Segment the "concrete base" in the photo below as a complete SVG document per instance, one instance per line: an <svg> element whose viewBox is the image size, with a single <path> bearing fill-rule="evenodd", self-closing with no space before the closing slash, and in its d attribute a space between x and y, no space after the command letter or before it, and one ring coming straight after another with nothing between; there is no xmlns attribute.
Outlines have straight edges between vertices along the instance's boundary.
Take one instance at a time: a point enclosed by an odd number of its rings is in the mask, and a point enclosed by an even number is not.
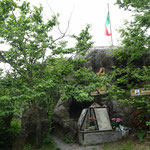
<svg viewBox="0 0 150 150"><path fill-rule="evenodd" d="M122 136L121 132L117 131L105 131L101 132L103 131L99 132L82 132L82 131L78 133L79 141L80 144L85 145L93 145L102 143L116 141L122 138Z"/></svg>

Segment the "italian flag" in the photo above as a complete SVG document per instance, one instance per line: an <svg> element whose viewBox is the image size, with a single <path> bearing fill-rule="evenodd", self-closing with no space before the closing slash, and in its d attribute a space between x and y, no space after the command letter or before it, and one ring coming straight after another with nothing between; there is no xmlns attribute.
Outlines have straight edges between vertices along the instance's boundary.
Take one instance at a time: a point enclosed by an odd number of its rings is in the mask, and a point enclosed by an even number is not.
<svg viewBox="0 0 150 150"><path fill-rule="evenodd" d="M108 28L109 24L110 25L109 17L109 13L108 11L106 20L105 25L105 32L106 36L111 36L111 33L109 33Z"/></svg>

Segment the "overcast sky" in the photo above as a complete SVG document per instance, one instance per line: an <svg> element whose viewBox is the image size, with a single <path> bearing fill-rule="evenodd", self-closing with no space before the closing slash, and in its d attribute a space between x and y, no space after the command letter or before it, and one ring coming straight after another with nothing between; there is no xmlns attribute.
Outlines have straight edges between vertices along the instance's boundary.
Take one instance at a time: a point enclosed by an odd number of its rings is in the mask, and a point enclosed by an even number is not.
<svg viewBox="0 0 150 150"><path fill-rule="evenodd" d="M114 45L117 46L118 44L119 36L120 36L118 32L116 30L123 25L125 19L127 20L131 20L131 12L127 12L122 9L119 9L118 5L113 4L117 1L115 0L26 0L28 1L33 5L34 5L38 6L40 2L44 8L43 13L43 17L46 19L50 18L53 14L52 9L56 15L58 12L60 15L59 19L61 31L65 31L66 27L67 27L67 23L69 19L71 14L72 14L71 20L68 32L69 35L75 34L77 35L79 34L81 30L85 28L87 24L91 24L91 28L90 32L93 37L94 45L95 46L110 46L111 44L111 38L106 36L104 30L105 32L105 23L108 10L107 3L109 3L110 16L112 29L113 41ZM0 47L1 50L6 50L10 47L9 46L1 44ZM0 67L1 65L6 71L9 67L9 65L7 64L0 63ZM72 40L69 42L69 46L73 46L74 42ZM59 36L55 31L53 36L57 37Z"/></svg>
<svg viewBox="0 0 150 150"><path fill-rule="evenodd" d="M111 37L107 37L105 34L105 23L108 10L108 8L107 4L109 3L109 8L111 25L112 29L113 44L116 46L119 44L120 35L117 30L122 26L123 26L125 20L131 21L132 17L131 18L132 13L130 12L124 11L123 9L119 9L119 5L114 5L116 1L117 0L27 0L25 1L29 1L32 5L39 6L40 3L43 7L43 16L45 20L50 19L54 12L55 14L59 13L60 15L58 19L60 23L60 28L63 32L66 30L70 16L71 16L71 18L68 32L66 33L69 35L75 34L78 35L81 31L81 30L85 28L87 24L91 25L90 33L93 37L92 39L94 42L94 46L110 46L111 44ZM10 47L9 46L0 44L0 49L6 50ZM54 37L56 38L60 36L57 32L54 32ZM69 41L69 46L73 46L74 42L73 40ZM66 39L69 40L69 38ZM20 0L23 1L25 0Z"/></svg>
<svg viewBox="0 0 150 150"><path fill-rule="evenodd" d="M27 0L30 2L34 5L38 5L40 2L44 8L43 15L45 19L47 18L51 18L52 13L51 8L56 14L59 13L60 15L59 19L60 23L60 27L62 31L66 31L65 30L67 26L67 23L70 17L70 16L72 12L72 15L69 29L68 34L79 34L81 30L85 28L86 24L90 24L91 28L90 32L93 37L93 41L95 42L94 46L108 46L112 43L110 37L106 37L104 32L105 27L105 23L108 10L107 3L109 3L110 17L112 29L113 41L114 45L118 45L119 36L120 36L118 32L116 30L120 28L123 24L125 19L126 20L131 20L131 12L124 11L123 9L119 9L119 6L113 4L117 1L115 0Z"/></svg>

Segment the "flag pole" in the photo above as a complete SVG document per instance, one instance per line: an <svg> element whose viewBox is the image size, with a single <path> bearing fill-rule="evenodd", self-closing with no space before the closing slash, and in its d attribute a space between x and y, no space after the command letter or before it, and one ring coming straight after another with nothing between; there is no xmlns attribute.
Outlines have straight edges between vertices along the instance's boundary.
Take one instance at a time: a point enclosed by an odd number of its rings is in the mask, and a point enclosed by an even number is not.
<svg viewBox="0 0 150 150"><path fill-rule="evenodd" d="M110 29L111 35L111 43L113 47L113 41L112 32L111 23L110 16L109 7L109 3L107 3L109 16Z"/></svg>

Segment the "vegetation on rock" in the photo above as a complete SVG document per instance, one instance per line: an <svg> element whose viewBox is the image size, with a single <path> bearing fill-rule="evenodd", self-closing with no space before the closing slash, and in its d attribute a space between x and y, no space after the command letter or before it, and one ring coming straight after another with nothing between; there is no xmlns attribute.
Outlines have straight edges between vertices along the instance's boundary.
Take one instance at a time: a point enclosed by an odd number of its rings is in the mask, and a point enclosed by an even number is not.
<svg viewBox="0 0 150 150"><path fill-rule="evenodd" d="M136 115L134 124L140 129L147 129L150 125L150 97L148 96L131 97L130 93L130 89L145 88L150 86L150 38L149 34L150 20L150 5L149 0L138 1L134 0L116 0L120 7L133 11L135 12L134 21L126 24L125 28L120 30L123 39L121 47L116 50L113 50L113 54L116 60L114 70L108 80L108 76L103 76L100 78L88 68L85 67L86 60L83 57L88 49L92 46L91 36L89 33L90 26L88 24L86 27L78 36L74 35L70 37L76 39L76 46L69 48L67 46L67 41L62 40L66 36L66 32L59 37L55 39L52 34L53 28L59 26L58 17L60 15L54 15L50 20L44 21L42 15L43 6L37 7L31 7L29 3L25 1L22 3L18 0L0 0L0 43L7 44L11 47L6 51L0 49L0 58L1 62L9 64L11 68L8 72L1 70L0 81L0 148L5 149L10 149L20 131L20 125L19 120L13 120L16 113L19 119L27 109L42 107L47 111L50 124L49 130L52 128L52 121L53 109L58 99L65 100L72 98L80 102L83 101L92 101L93 97L90 96L90 92L102 87L110 82L109 96L114 98L122 102L126 102L133 105L135 107Z"/></svg>
<svg viewBox="0 0 150 150"><path fill-rule="evenodd" d="M149 95L132 97L130 91L131 89L135 89L144 88L150 87L150 62L149 64L150 58L150 37L149 33L150 21L150 4L148 0L141 1L131 0L117 0L117 5L118 3L120 7L134 12L134 20L131 22L126 22L124 28L120 29L121 36L123 40L122 41L121 45L119 48L112 51L114 58L115 56L116 63L114 67L113 65L114 70L112 73L111 80L113 81L113 85L111 85L110 92L109 90L110 95L114 97L115 99L125 103L128 103L134 106L134 117L132 120L132 122L137 128L142 129L148 129L150 126L150 99Z"/></svg>
<svg viewBox="0 0 150 150"><path fill-rule="evenodd" d="M0 86L1 90L0 99L0 115L4 117L0 118L1 129L7 128L4 132L5 135L8 130L14 113L17 112L21 116L27 108L44 107L49 115L49 121L51 122L53 111L55 104L58 99L65 100L74 97L76 100L81 101L85 100L90 101L94 99L88 94L103 83L98 81L102 80L98 76L91 72L91 70L84 67L86 61L83 57L88 49L92 46L93 42L91 42L91 36L88 31L90 27L89 25L77 36L73 35L72 37L77 41L75 47L67 48L67 41L63 41L65 33L56 39L55 40L51 32L52 30L59 25L58 16L52 16L51 20L44 21L41 12L42 14L42 6L38 7L31 7L29 3L25 1L21 4L19 1L7 0L0 0L0 33L1 43L7 44L11 47L6 51L0 50L0 57L1 61L10 65L11 70L2 75L0 79ZM6 146L6 141L1 134L0 141ZM65 57L65 54L69 54L69 57ZM7 133L8 137L7 141L11 140Z"/></svg>

